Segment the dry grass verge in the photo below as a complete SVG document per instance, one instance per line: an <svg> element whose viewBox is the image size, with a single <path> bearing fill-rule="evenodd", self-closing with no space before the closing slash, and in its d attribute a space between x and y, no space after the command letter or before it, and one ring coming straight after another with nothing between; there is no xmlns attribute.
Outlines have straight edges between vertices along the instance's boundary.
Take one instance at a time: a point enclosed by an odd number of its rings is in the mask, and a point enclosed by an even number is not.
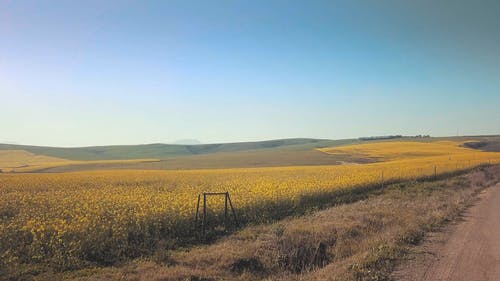
<svg viewBox="0 0 500 281"><path fill-rule="evenodd" d="M187 250L168 253L161 251L151 260L133 262L121 267L90 270L70 273L60 277L79 280L340 280L387 280L398 259L404 255L409 247L420 242L426 232L437 228L456 217L474 200L475 196L480 190L497 182L500 178L500 167L483 167L467 174L433 182L394 184L362 201L334 207L305 216L286 219L272 224L248 227L211 245L201 246Z"/></svg>

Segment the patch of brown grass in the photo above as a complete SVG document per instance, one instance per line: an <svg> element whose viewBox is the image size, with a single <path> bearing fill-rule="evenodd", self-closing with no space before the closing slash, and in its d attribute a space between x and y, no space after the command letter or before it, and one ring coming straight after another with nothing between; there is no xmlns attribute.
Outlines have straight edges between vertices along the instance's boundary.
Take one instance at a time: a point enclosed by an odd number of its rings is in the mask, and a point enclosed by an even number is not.
<svg viewBox="0 0 500 281"><path fill-rule="evenodd" d="M372 159L350 155L332 155L316 150L275 150L253 151L226 152L220 153L196 155L174 157L154 162L132 163L100 163L97 165L83 165L79 164L54 167L43 170L43 172L64 172L94 170L111 169L152 169L156 170L197 169L245 168L258 167L300 166L335 165L346 163L369 163L374 162Z"/></svg>

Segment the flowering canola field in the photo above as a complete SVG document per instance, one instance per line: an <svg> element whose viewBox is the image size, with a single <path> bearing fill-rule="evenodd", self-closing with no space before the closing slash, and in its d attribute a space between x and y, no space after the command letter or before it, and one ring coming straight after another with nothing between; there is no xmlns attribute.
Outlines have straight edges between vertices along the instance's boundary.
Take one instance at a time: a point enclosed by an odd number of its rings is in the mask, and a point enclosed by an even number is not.
<svg viewBox="0 0 500 281"><path fill-rule="evenodd" d="M268 168L153 171L125 170L79 172L55 174L0 174L0 270L17 266L42 264L56 270L66 270L95 265L109 265L121 260L149 254L161 242L170 246L193 238L193 224L197 195L204 191L229 191L240 219L247 222L270 220L300 204L304 197L329 194L340 190L349 191L361 187L380 184L384 182L422 178L469 168L486 163L500 163L500 153L484 152L461 147L459 142L436 142L428 143L406 142L384 142L320 149L325 153L336 154L349 153L377 159L382 162L358 165L274 167ZM209 213L214 217L221 214L222 201L212 200Z"/></svg>

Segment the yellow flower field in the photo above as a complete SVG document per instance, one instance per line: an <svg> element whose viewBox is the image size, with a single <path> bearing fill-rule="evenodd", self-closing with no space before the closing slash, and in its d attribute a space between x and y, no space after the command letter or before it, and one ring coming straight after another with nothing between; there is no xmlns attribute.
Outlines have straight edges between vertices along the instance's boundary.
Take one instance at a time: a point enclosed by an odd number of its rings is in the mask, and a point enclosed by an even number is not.
<svg viewBox="0 0 500 281"><path fill-rule="evenodd" d="M171 247L192 240L195 207L198 194L204 191L229 191L239 217L244 222L261 222L294 213L294 208L303 203L304 198L320 198L340 190L348 192L359 187L374 186L384 182L422 178L466 169L486 163L500 163L500 153L486 152L459 147L460 143L450 142L424 143L386 142L385 143L329 148L321 149L326 153L354 153L385 160L377 163L357 165L276 167L268 168L157 171L124 170L83 172L52 174L0 174L0 267L23 264L44 264L59 270L78 268L90 265L108 265L120 260L146 255L162 241ZM222 201L212 198L210 204L210 214L213 218L222 213Z"/></svg>
<svg viewBox="0 0 500 281"><path fill-rule="evenodd" d="M361 144L319 149L319 150L329 154L343 154L356 155L377 158L384 161L401 160L432 156L439 156L467 154L477 152L468 148L461 146L462 143L453 141L436 141L434 142L385 142Z"/></svg>

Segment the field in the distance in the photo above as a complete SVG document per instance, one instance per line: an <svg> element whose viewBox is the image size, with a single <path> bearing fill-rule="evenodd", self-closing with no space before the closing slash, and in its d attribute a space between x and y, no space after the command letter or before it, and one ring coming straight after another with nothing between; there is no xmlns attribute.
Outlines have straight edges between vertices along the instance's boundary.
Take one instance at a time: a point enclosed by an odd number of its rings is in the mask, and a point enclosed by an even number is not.
<svg viewBox="0 0 500 281"><path fill-rule="evenodd" d="M169 249L195 242L195 234L193 230L194 214L197 195L204 191L230 191L241 224L267 222L330 204L339 196L347 196L361 192L368 187L390 182L429 177L461 170L488 163L500 163L500 153L482 151L465 147L463 142L454 141L424 142L392 141L340 147L322 148L317 153L332 154L347 154L378 161L373 163L361 164L188 170L116 170L58 173L0 174L0 239L1 272L8 274L35 274L39 272L67 270L98 265L110 265L133 258L150 255L157 249ZM221 223L223 201L210 199L209 215L212 225Z"/></svg>
<svg viewBox="0 0 500 281"><path fill-rule="evenodd" d="M118 169L193 169L216 168L257 167L300 165L334 165L346 160L353 161L364 161L364 159L352 159L352 157L337 157L316 151L315 148L354 143L355 140L288 139L268 141L218 144L194 145L180 145L158 144L118 146L82 147L68 148L46 147L0 144L0 151L20 151L33 156L59 160L56 165L51 161L33 163L29 161L12 161L12 158L3 158L0 153L0 170L8 171L55 172L63 172L89 170ZM158 161L143 161L149 159L158 159Z"/></svg>
<svg viewBox="0 0 500 281"><path fill-rule="evenodd" d="M0 150L0 172L6 173L11 172L34 172L55 169L62 167L81 167L82 169L114 165L120 167L133 164L160 162L158 159L138 159L116 160L100 160L80 161L70 160L44 155L36 154L23 150Z"/></svg>
<svg viewBox="0 0 500 281"><path fill-rule="evenodd" d="M116 146L80 147L70 148L48 147L0 144L0 170L7 172L11 171L26 172L64 172L113 169L144 170L210 169L294 166L334 165L350 163L357 163L364 164L379 160L375 158L355 153L323 153L322 148L343 146L353 144L363 144L391 142L395 140L361 141L357 139L334 140L314 139L286 139L267 141L218 144L192 145L179 145L159 144ZM407 137L396 140L401 142L415 142L424 143L438 141L454 141L458 142L475 141L478 145L475 149L493 152L500 151L500 136L478 136L476 137L418 138ZM4 156L7 151L17 151L30 155L30 157L13 158ZM30 160L39 157L38 161Z"/></svg>

